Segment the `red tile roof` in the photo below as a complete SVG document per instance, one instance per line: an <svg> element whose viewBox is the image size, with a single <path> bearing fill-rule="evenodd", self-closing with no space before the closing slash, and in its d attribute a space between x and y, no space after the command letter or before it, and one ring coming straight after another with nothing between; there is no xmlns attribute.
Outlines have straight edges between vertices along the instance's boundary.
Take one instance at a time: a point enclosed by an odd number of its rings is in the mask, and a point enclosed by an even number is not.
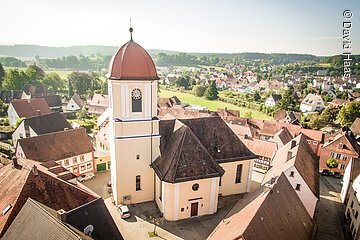
<svg viewBox="0 0 360 240"><path fill-rule="evenodd" d="M152 59L145 49L144 49L138 44L131 40L125 44L116 52L111 61L109 69L109 78L116 80L158 80L159 78L156 71L155 65Z"/></svg>
<svg viewBox="0 0 360 240"><path fill-rule="evenodd" d="M11 101L10 105L11 104L19 117L22 118L27 118L39 115L51 113L51 111L45 99L41 98L39 99L20 99Z"/></svg>

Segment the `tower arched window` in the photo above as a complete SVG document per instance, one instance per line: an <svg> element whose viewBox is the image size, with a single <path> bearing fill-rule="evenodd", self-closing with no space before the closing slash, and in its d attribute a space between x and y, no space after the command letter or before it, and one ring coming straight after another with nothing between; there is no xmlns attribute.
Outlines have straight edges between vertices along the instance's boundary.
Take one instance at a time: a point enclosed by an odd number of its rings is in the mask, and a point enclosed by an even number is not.
<svg viewBox="0 0 360 240"><path fill-rule="evenodd" d="M134 89L133 89L131 94L132 100L132 112L142 112L142 94L140 89L136 88Z"/></svg>

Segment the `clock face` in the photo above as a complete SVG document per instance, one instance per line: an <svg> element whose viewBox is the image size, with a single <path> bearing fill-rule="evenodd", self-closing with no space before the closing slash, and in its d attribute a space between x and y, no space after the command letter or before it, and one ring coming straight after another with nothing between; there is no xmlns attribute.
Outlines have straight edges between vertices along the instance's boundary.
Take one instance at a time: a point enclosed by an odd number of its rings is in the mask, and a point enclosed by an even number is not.
<svg viewBox="0 0 360 240"><path fill-rule="evenodd" d="M140 89L136 88L132 91L132 98L135 99L140 99L141 97L141 93Z"/></svg>

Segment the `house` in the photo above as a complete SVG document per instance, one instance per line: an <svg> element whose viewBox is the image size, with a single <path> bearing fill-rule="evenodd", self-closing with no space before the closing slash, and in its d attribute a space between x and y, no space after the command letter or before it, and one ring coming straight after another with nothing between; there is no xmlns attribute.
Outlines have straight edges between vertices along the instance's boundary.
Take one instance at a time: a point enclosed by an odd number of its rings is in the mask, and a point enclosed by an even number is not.
<svg viewBox="0 0 360 240"><path fill-rule="evenodd" d="M171 108L177 106L181 106L181 101L175 96L168 98L164 98L158 97L157 104L159 109L162 108Z"/></svg>
<svg viewBox="0 0 360 240"><path fill-rule="evenodd" d="M94 172L94 149L92 144L84 129L82 128L78 128L76 129L71 129L63 131L50 133L28 138L19 139L17 143L15 153L16 157L21 159L25 158L40 162L54 161L62 166L66 169L78 176L79 175L88 172Z"/></svg>
<svg viewBox="0 0 360 240"><path fill-rule="evenodd" d="M249 137L249 136L246 135L239 138L245 144L247 148L257 156L258 157L254 159L254 163L253 170L262 173L266 173L270 166L272 158L273 158L278 148L276 143L268 141L265 141Z"/></svg>
<svg viewBox="0 0 360 240"><path fill-rule="evenodd" d="M276 144L277 148L281 148L293 139L294 137L286 127L284 127L276 133L269 141L274 142Z"/></svg>
<svg viewBox="0 0 360 240"><path fill-rule="evenodd" d="M59 113L55 112L23 119L16 129L12 135L12 140L15 148L18 140L18 139L27 138L49 133L62 131L67 130L72 128L68 121Z"/></svg>
<svg viewBox="0 0 360 240"><path fill-rule="evenodd" d="M357 118L356 118L351 127L352 128L350 128L354 135L358 137L360 136L360 117L359 117Z"/></svg>
<svg viewBox="0 0 360 240"><path fill-rule="evenodd" d="M265 175L261 185L267 184L272 181L274 177L279 177L283 172L303 204L311 218L314 217L316 205L319 198L319 171L318 158L311 148L308 144L305 137L301 134L292 140L277 151L271 163L270 168Z"/></svg>
<svg viewBox="0 0 360 240"><path fill-rule="evenodd" d="M77 111L82 109L84 105L84 103L82 99L80 98L79 94L75 93L71 98L68 103L66 107L67 110L70 111Z"/></svg>
<svg viewBox="0 0 360 240"><path fill-rule="evenodd" d="M30 198L28 198L24 205L4 235L2 239L5 240L9 240L16 239L20 240L33 239L51 239L53 240L58 239L81 240L85 240L94 239L87 235L83 232L78 230L65 222L61 221L62 212L59 209L59 216L56 216L58 212L53 209L46 206ZM63 220L65 220L65 216L63 216Z"/></svg>
<svg viewBox="0 0 360 240"><path fill-rule="evenodd" d="M338 172L344 174L346 168L349 162L353 158L358 158L360 155L360 147L356 141L355 137L351 131L351 130L347 128L343 128L342 131L333 138L327 139L329 140L323 144L320 157L320 170L327 169L331 170L334 172ZM338 163L337 168L331 168L327 166L327 161L330 159L335 159Z"/></svg>
<svg viewBox="0 0 360 240"><path fill-rule="evenodd" d="M240 112L239 110L235 110L227 109L226 107L224 108L217 108L217 111L216 111L218 115L224 119L228 119L229 117L229 119L233 117L240 117Z"/></svg>
<svg viewBox="0 0 360 240"><path fill-rule="evenodd" d="M62 101L59 95L53 94L49 95L45 95L40 97L44 99L46 99L45 100L50 108L53 112L62 112Z"/></svg>
<svg viewBox="0 0 360 240"><path fill-rule="evenodd" d="M359 194L360 180L360 175L358 174L353 176L353 181L350 183L348 192L348 200L346 205L345 216L348 222L350 222L350 231L352 235L353 239L359 239L360 222L360 218L358 217L360 210L360 198Z"/></svg>
<svg viewBox="0 0 360 240"><path fill-rule="evenodd" d="M37 86L30 84L26 84L22 89L27 96L28 94L28 98L36 98L44 96L48 94L47 87L43 85L39 85Z"/></svg>
<svg viewBox="0 0 360 240"><path fill-rule="evenodd" d="M352 158L349 162L345 170L342 180L343 181L340 196L342 203L347 203L349 198L349 190L352 185L353 184L355 179L359 176L360 172L360 159L358 158Z"/></svg>
<svg viewBox="0 0 360 240"><path fill-rule="evenodd" d="M15 126L18 119L23 118L27 118L40 115L45 114L51 113L51 109L49 107L47 103L44 98L40 98L38 99L27 99L15 100L11 101L9 106L8 111L9 122L11 126Z"/></svg>
<svg viewBox="0 0 360 240"><path fill-rule="evenodd" d="M248 149L219 116L214 116L207 111L192 111L196 114L206 114L210 116L193 118L175 118L167 113L160 121L157 115L157 81L159 80L154 63L149 54L139 45L131 39L120 48L114 55L110 64L108 78L109 82L110 116L109 120L110 138L111 179L113 196L115 204L133 204L150 201L155 201L165 219L171 221L215 213L217 211L218 195L229 195L243 193L250 191L251 176L253 161L256 156ZM182 114L189 111L182 109L178 111L171 108L176 112Z"/></svg>
<svg viewBox="0 0 360 240"><path fill-rule="evenodd" d="M0 169L0 180L1 184L0 189L0 208L4 212L0 216L0 237L7 239L22 239L23 233L35 234L34 230L38 229L48 236L56 230L42 221L37 221L35 215L30 215L35 212L29 212L30 216L25 213L21 210L25 205L29 198L40 204L42 208L46 210L52 209L56 212L50 210L51 214L55 214L61 216L62 222L68 226L74 231L76 229L83 232L86 227L91 224L94 228L91 236L96 239L123 239L117 228L101 197L90 191L81 183L73 184L62 179L37 162L26 159L15 159L14 163L5 166ZM34 239L32 238L25 235L25 239ZM32 221L27 221L30 217ZM16 219L20 213L19 219ZM22 218L26 221L20 221Z"/></svg>
<svg viewBox="0 0 360 240"><path fill-rule="evenodd" d="M109 100L108 95L100 94L94 94L93 98L92 99L89 104L89 106L88 113L90 114L101 115L109 106Z"/></svg>
<svg viewBox="0 0 360 240"><path fill-rule="evenodd" d="M235 206L231 209L209 236L207 240L232 240L236 239L241 240L247 240L251 239L262 240L294 239L298 240L311 239L315 239L316 229L316 223L309 215L289 180L288 180L283 172L278 179L274 179L273 183L264 185L237 202Z"/></svg>
<svg viewBox="0 0 360 240"><path fill-rule="evenodd" d="M275 114L274 119L279 122L284 123L291 124L300 125L301 116L302 116L301 112L288 111L282 110L278 110Z"/></svg>
<svg viewBox="0 0 360 240"><path fill-rule="evenodd" d="M300 108L301 112L309 112L320 111L325 108L325 106L322 97L319 95L312 94L308 94L302 102L301 101Z"/></svg>
<svg viewBox="0 0 360 240"><path fill-rule="evenodd" d="M111 124L107 123L104 125L100 126L100 128L98 132L94 135L95 141L94 165L96 171L98 172L108 170L110 170L110 164L111 166L110 157L109 134L110 132L109 125Z"/></svg>

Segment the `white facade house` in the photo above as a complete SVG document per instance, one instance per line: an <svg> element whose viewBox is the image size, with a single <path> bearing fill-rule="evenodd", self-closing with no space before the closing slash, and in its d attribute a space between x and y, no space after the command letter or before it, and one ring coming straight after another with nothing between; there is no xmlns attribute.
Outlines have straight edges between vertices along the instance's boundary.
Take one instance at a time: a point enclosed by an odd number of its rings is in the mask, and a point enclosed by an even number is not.
<svg viewBox="0 0 360 240"><path fill-rule="evenodd" d="M15 126L18 119L23 118L29 118L35 116L39 116L39 115L51 113L51 110L48 105L44 98L39 98L37 99L24 99L14 100L10 102L9 107L7 112L9 118L9 122L11 126Z"/></svg>
<svg viewBox="0 0 360 240"><path fill-rule="evenodd" d="M312 94L308 94L305 99L301 102L300 107L301 112L309 112L320 111L324 109L325 107L322 97L319 95Z"/></svg>
<svg viewBox="0 0 360 240"><path fill-rule="evenodd" d="M265 102L265 106L268 107L275 107L278 102L282 97L280 94L272 94L272 96L271 94Z"/></svg>
<svg viewBox="0 0 360 240"><path fill-rule="evenodd" d="M82 109L84 105L83 101L77 93L72 96L72 97L69 101L66 107L67 110L70 111L77 111Z"/></svg>
<svg viewBox="0 0 360 240"><path fill-rule="evenodd" d="M340 195L340 196L342 203L346 203L349 197L349 191L354 181L358 176L360 173L360 159L358 158L352 158L347 165L343 176L343 180L342 189Z"/></svg>
<svg viewBox="0 0 360 240"><path fill-rule="evenodd" d="M349 197L348 202L346 206L345 215L348 221L350 221L350 231L352 235L353 239L359 239L359 235L360 219L359 215L360 209L360 191L359 193L360 187L360 175L358 175L354 180L352 184L349 187Z"/></svg>

